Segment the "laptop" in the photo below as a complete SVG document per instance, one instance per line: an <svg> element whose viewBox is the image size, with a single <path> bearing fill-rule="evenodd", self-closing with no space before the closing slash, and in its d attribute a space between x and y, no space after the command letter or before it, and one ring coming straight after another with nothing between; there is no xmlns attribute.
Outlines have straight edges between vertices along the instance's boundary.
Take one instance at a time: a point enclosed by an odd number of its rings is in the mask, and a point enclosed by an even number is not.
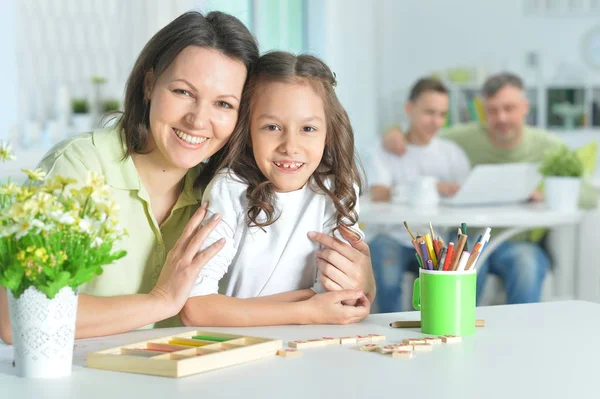
<svg viewBox="0 0 600 399"><path fill-rule="evenodd" d="M452 197L441 198L441 203L445 205L457 206L476 205L510 204L527 201L542 180L542 176L538 171L540 163L509 163L505 164L488 164L475 166L457 193Z"/></svg>

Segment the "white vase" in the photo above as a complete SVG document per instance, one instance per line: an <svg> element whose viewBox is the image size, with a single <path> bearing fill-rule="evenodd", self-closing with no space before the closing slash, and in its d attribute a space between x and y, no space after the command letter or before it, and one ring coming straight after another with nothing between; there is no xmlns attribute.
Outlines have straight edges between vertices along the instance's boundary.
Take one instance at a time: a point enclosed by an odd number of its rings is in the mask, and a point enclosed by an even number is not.
<svg viewBox="0 0 600 399"><path fill-rule="evenodd" d="M14 360L18 376L29 378L56 378L71 375L74 341L75 325L77 310L77 294L69 287L62 288L53 299L49 299L45 294L33 287L29 287L19 298L14 298L12 294L8 289L10 315L14 350Z"/></svg>
<svg viewBox="0 0 600 399"><path fill-rule="evenodd" d="M578 207L581 183L581 178L573 177L546 177L544 185L544 195L546 203L550 209L560 211L576 211Z"/></svg>

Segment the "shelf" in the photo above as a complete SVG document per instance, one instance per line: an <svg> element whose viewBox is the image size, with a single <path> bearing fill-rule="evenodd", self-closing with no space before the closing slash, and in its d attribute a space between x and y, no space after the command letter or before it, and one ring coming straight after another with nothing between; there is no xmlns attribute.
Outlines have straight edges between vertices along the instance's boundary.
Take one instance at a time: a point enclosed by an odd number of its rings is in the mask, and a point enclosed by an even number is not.
<svg viewBox="0 0 600 399"><path fill-rule="evenodd" d="M526 87L525 91L530 105L530 111L527 117L527 124L541 128L556 130L576 131L580 129L600 129L600 84L592 87L581 84L568 84L560 82L555 82L545 85L534 85ZM484 116L480 96L480 88L473 85L450 85L450 112L448 126L455 124L481 120Z"/></svg>

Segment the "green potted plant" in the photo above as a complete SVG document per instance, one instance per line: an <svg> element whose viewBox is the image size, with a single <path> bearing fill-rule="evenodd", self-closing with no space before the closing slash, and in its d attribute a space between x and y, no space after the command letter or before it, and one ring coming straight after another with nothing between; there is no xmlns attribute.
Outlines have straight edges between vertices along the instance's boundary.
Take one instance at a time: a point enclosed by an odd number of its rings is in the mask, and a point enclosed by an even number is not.
<svg viewBox="0 0 600 399"><path fill-rule="evenodd" d="M582 161L574 150L569 149L565 144L556 149L547 153L541 163L539 171L544 177L544 190L545 200L550 209L566 211L573 211L578 208L579 196L582 178L584 174L584 166Z"/></svg>
<svg viewBox="0 0 600 399"><path fill-rule="evenodd" d="M92 128L92 117L90 112L90 108L88 100L84 98L74 98L71 103L72 107L72 122L74 130L78 133L83 132L90 131Z"/></svg>
<svg viewBox="0 0 600 399"><path fill-rule="evenodd" d="M20 185L10 182L0 185L0 283L7 291L17 375L24 377L45 378L61 377L71 374L74 337L77 308L77 291L79 286L89 281L102 272L103 267L124 256L127 252L116 249L116 243L127 233L118 226L118 207L111 197L111 190L97 173L90 173L85 182L59 176L44 180L44 173L39 170L23 170L29 179L26 184ZM7 144L0 142L0 163L14 158Z"/></svg>
<svg viewBox="0 0 600 399"><path fill-rule="evenodd" d="M102 112L104 113L108 113L114 111L118 111L120 106L120 101L117 99L107 99L103 101L102 106Z"/></svg>

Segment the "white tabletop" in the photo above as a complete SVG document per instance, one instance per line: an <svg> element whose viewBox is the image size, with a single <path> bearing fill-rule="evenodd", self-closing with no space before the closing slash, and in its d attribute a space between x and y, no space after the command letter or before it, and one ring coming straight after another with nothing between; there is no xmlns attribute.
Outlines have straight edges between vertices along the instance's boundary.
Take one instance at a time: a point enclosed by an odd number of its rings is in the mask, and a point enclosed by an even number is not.
<svg viewBox="0 0 600 399"><path fill-rule="evenodd" d="M179 379L96 370L84 367L87 352L158 337L191 329L137 331L112 337L76 341L75 366L71 377L55 380L25 380L16 377L11 366L12 348L0 345L0 390L2 398L34 398L54 397L167 399L172 398L385 398L393 397L406 398L557 398L596 397L600 343L597 334L600 329L600 304L577 301L477 308L477 317L485 319L486 327L477 329L476 335L464 338L461 344L436 346L431 353L419 352L413 359L395 359L381 354L357 351L355 345L305 349L301 358L274 357ZM400 342L402 338L422 336L418 329L393 329L388 326L391 321L419 319L418 312L371 315L361 323L344 326L292 326L249 328L215 328L210 330L290 340L328 336L342 336L373 333L385 334L390 342Z"/></svg>
<svg viewBox="0 0 600 399"><path fill-rule="evenodd" d="M470 226L477 227L550 227L568 224L574 224L579 222L583 216L583 212L579 211L573 212L560 212L549 210L544 203L534 203L507 205L479 206L462 207L458 206L439 206L427 208L421 208L399 203L375 202L361 200L360 211L360 221L367 224L388 225L398 225L405 221L409 224L422 224L431 221L435 227L457 227L463 222Z"/></svg>

